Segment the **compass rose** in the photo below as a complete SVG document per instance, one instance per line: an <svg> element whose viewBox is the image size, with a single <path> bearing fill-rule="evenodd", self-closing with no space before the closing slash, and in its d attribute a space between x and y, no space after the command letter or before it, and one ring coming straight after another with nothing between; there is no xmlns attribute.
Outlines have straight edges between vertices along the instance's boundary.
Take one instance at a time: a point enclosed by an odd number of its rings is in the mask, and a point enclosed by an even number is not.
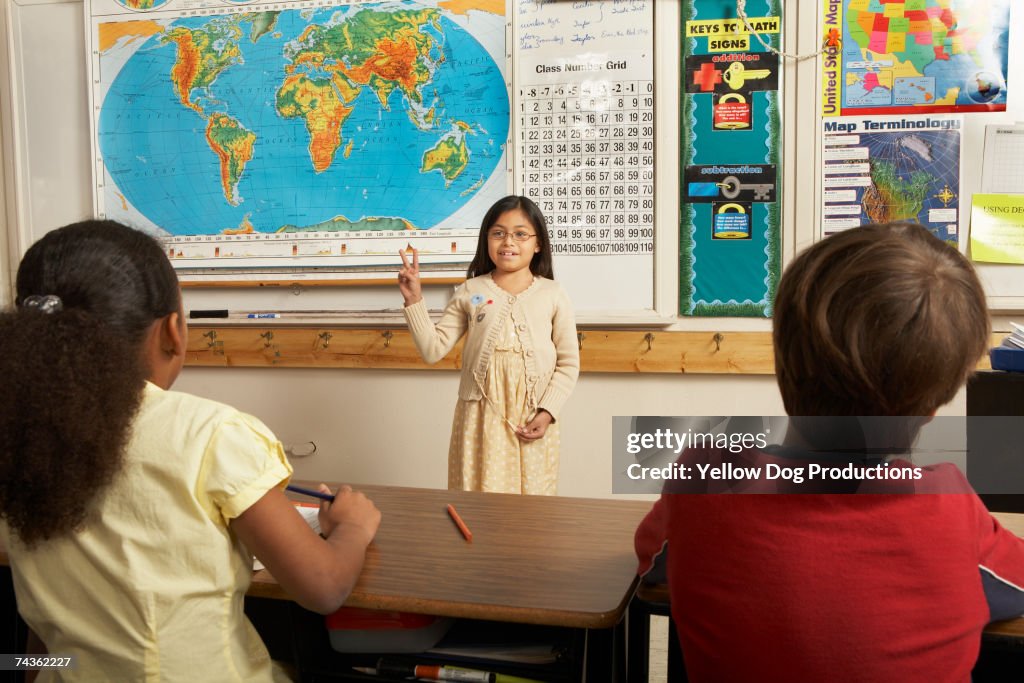
<svg viewBox="0 0 1024 683"><path fill-rule="evenodd" d="M957 196L947 184L943 188L939 193L934 196L943 203L944 207L948 207L951 202L957 198Z"/></svg>

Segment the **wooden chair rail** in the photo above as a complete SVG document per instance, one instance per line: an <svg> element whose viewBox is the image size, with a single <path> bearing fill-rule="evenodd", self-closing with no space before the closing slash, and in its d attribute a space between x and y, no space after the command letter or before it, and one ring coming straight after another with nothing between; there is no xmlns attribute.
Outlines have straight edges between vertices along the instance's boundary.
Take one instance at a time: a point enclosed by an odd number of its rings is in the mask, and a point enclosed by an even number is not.
<svg viewBox="0 0 1024 683"><path fill-rule="evenodd" d="M461 368L461 342L440 362L432 366L422 361L407 330L383 328L338 328L322 327L192 326L189 332L187 364L191 366L230 367L363 368L434 370L448 370ZM774 372L771 332L711 332L587 329L580 332L581 369L585 372L625 373L770 375ZM990 367L985 356L978 368ZM1000 336L993 335L992 346L1000 343Z"/></svg>

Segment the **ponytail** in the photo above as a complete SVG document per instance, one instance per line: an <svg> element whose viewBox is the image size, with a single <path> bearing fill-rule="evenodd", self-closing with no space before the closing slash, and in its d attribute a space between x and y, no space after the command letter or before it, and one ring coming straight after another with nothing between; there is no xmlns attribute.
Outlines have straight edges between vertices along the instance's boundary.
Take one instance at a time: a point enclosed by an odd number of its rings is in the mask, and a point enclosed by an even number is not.
<svg viewBox="0 0 1024 683"><path fill-rule="evenodd" d="M81 529L122 467L124 451L148 374L140 344L152 322L180 308L176 277L160 246L147 235L110 221L88 221L53 231L30 248L19 267L17 282L19 309L0 314L0 444L0 516L27 547Z"/></svg>

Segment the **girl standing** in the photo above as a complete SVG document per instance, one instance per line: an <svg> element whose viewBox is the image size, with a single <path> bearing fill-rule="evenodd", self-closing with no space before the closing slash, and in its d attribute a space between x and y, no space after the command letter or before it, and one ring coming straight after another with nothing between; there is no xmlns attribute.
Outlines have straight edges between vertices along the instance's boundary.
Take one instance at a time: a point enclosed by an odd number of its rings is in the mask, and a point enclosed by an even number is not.
<svg viewBox="0 0 1024 683"><path fill-rule="evenodd" d="M553 281L552 257L545 219L537 206L527 197L507 196L491 207L482 221L476 254L467 272L467 281L457 289L437 325L432 324L422 298L417 251L413 249L411 264L400 250L403 265L397 277L405 303L405 316L419 352L427 363L437 363L466 334L458 401L454 415L449 453L449 488L468 490L554 495L557 489L559 434L557 418L579 375L579 358L575 322L570 302L562 287Z"/></svg>
<svg viewBox="0 0 1024 683"><path fill-rule="evenodd" d="M254 553L299 605L325 614L338 609L355 583L381 516L370 500L346 487L320 509L321 538L307 525L281 491L292 473L280 443L261 421L220 403L169 390L184 364L187 332L176 275L159 244L147 235L111 221L87 221L50 232L27 251L18 269L16 309L0 313L0 494L0 536L9 552L19 612L50 653L76 656L75 669L44 670L37 680L194 681L198 673L208 681L267 682L283 678L243 611L243 597L251 579Z"/></svg>

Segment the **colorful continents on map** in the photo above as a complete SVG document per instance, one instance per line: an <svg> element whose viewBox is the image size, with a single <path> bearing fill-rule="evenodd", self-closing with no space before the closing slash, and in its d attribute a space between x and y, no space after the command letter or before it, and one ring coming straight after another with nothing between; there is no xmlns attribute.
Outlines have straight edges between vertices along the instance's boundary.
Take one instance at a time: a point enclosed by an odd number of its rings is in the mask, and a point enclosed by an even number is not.
<svg viewBox="0 0 1024 683"><path fill-rule="evenodd" d="M101 76L108 77L98 125L99 147L110 183L108 209L139 212L156 226L174 234L208 234L245 229L260 232L333 226L337 229L365 229L365 219L388 217L395 224L427 228L441 223L476 194L499 168L508 128L508 95L502 71L479 39L440 8L408 2L100 24Z"/></svg>

